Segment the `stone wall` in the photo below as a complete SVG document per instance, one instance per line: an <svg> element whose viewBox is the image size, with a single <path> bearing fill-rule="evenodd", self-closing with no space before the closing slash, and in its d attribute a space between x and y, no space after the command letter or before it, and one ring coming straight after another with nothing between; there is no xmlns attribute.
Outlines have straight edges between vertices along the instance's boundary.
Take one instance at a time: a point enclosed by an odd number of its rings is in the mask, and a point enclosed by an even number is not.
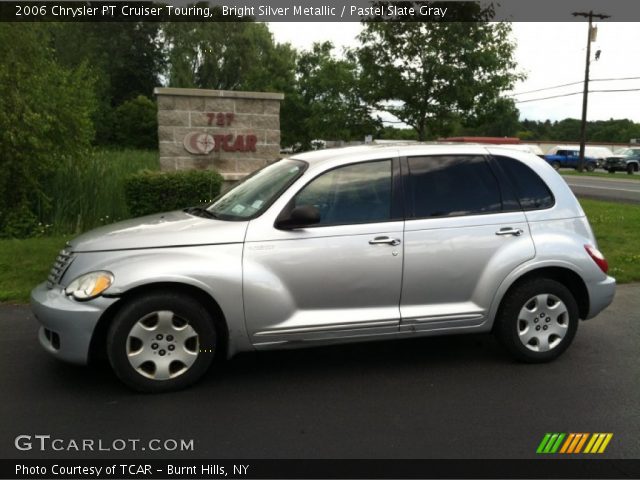
<svg viewBox="0 0 640 480"><path fill-rule="evenodd" d="M166 88L156 88L154 92L157 96L160 163L162 171L189 169L214 169L221 173L227 182L233 182L280 157L280 102L285 98L283 94L275 93Z"/></svg>

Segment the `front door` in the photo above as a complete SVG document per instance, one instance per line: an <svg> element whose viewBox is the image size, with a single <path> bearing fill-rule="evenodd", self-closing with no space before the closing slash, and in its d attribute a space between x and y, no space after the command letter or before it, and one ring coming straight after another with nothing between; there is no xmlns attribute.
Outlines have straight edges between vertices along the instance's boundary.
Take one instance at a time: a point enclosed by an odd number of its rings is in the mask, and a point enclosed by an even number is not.
<svg viewBox="0 0 640 480"><path fill-rule="evenodd" d="M245 319L251 341L257 348L284 343L376 335L397 332L400 318L399 306L401 289L403 252L403 221L393 213L394 183L394 161L388 159L341 166L318 175L303 187L293 198L294 206L313 205L320 211L320 224L293 230L267 229L250 224L243 258Z"/></svg>

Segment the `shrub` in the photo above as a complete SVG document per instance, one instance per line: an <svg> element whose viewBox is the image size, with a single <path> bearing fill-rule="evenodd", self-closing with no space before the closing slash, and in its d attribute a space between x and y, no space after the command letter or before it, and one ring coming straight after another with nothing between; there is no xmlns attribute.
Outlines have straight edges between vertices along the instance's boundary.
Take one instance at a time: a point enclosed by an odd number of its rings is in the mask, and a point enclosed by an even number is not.
<svg viewBox="0 0 640 480"><path fill-rule="evenodd" d="M128 208L132 216L140 216L163 211L174 210L209 202L219 194L223 180L221 175L211 170L191 170L168 173L145 171L130 176L125 182L125 195Z"/></svg>
<svg viewBox="0 0 640 480"><path fill-rule="evenodd" d="M147 97L141 95L136 98L125 102L116 108L114 115L113 129L115 141L120 147L127 147L143 149L157 149L158 145L157 130L157 109L155 103Z"/></svg>

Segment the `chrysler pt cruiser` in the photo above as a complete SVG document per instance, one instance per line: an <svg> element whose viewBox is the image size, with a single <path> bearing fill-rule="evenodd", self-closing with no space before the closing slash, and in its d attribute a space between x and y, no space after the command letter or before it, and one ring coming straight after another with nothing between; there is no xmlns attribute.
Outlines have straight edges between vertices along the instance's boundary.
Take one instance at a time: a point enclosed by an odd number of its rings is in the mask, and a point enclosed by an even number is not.
<svg viewBox="0 0 640 480"><path fill-rule="evenodd" d="M580 320L593 318L613 301L616 280L607 275L608 263L599 251L585 213L563 179L546 162L532 154L499 147L417 144L355 147L305 153L286 158L261 169L208 205L143 217L102 227L75 238L59 253L47 281L32 290L31 306L41 326L38 339L46 350L62 360L84 364L105 354L117 377L135 390L157 392L185 387L200 378L214 361L230 357L238 352L381 339L493 331L516 359L527 362L546 362L559 356L572 342Z"/></svg>

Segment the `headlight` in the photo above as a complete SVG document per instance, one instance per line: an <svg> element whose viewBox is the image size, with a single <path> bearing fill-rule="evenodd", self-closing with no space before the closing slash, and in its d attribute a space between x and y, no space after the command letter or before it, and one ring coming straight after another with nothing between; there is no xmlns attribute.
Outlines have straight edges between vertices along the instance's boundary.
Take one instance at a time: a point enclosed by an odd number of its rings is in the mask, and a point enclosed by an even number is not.
<svg viewBox="0 0 640 480"><path fill-rule="evenodd" d="M109 271L95 271L79 276L70 283L65 290L66 295L71 295L77 300L88 300L96 297L110 287L115 277Z"/></svg>

